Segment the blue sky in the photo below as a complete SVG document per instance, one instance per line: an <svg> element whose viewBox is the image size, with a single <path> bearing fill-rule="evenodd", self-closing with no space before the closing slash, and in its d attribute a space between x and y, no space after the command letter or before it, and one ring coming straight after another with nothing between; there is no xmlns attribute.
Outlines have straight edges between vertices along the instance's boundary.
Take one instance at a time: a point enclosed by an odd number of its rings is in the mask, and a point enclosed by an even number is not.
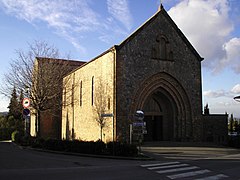
<svg viewBox="0 0 240 180"><path fill-rule="evenodd" d="M59 49L63 56L70 53L71 59L84 60L88 61L114 45L120 43L136 29L156 12L161 0L0 0L0 35L1 39L0 44L1 49L0 58L0 84L4 73L8 71L10 62L16 57L15 51L19 49L26 50L27 44L37 40L43 40L54 45ZM210 113L233 113L235 117L240 117L240 103L234 102L233 97L240 94L240 0L162 0L164 7L175 22L199 53L205 59L202 63L203 99L203 106L208 102L210 109ZM9 100L0 95L0 111L6 111L9 103Z"/></svg>

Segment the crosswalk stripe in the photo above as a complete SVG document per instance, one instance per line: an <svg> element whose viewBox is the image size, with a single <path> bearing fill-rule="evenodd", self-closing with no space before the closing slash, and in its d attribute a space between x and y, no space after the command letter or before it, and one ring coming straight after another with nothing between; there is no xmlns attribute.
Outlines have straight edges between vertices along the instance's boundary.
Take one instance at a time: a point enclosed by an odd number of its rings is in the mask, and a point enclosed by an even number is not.
<svg viewBox="0 0 240 180"><path fill-rule="evenodd" d="M190 177L198 175L208 173L212 171L206 169L204 170L192 171L190 172L177 174L173 175L167 176L168 178L173 179L183 178Z"/></svg>
<svg viewBox="0 0 240 180"><path fill-rule="evenodd" d="M191 177L195 176L200 175L211 172L210 170L206 169L201 170L200 167L196 166L191 166L188 164L181 163L177 161L175 162L167 162L152 164L147 164L141 165L139 166L144 167L148 169L149 170L156 170L155 172L160 174L169 173L173 173L171 175L165 176L168 177L170 179L178 179ZM228 178L229 176L222 174L219 174L215 175L204 177L195 180L219 180L224 178ZM175 174L173 174L175 172L179 172L182 171L186 171L186 172ZM195 170L195 169L199 169L200 170ZM190 171L190 170L194 170L195 171ZM188 171L190 172L187 172Z"/></svg>
<svg viewBox="0 0 240 180"><path fill-rule="evenodd" d="M169 154L159 153L154 154L156 155L163 156L161 155L172 157L170 156L179 157L202 157L202 156L195 154Z"/></svg>
<svg viewBox="0 0 240 180"><path fill-rule="evenodd" d="M188 166L188 164L175 164L175 165L161 166L153 167L147 169L151 170L161 169L172 168L181 167Z"/></svg>
<svg viewBox="0 0 240 180"><path fill-rule="evenodd" d="M180 168L172 169L157 171L156 172L160 174L174 172L182 171L196 169L200 168L196 166L192 166L190 167Z"/></svg>
<svg viewBox="0 0 240 180"><path fill-rule="evenodd" d="M174 164L178 164L181 162L165 162L165 163L151 164L141 165L141 167L151 167L158 166L169 165Z"/></svg>
<svg viewBox="0 0 240 180"><path fill-rule="evenodd" d="M167 156L164 158L174 160L197 160L202 158L196 157L184 157L180 156L182 157L178 156Z"/></svg>
<svg viewBox="0 0 240 180"><path fill-rule="evenodd" d="M227 178L229 176L222 174L218 174L216 175L203 178L197 179L195 180L218 180L223 178Z"/></svg>

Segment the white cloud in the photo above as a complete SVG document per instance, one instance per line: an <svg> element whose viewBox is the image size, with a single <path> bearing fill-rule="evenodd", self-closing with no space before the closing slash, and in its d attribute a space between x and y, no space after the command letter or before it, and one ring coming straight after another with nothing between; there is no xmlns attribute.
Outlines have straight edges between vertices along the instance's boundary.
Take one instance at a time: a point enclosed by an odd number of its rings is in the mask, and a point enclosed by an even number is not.
<svg viewBox="0 0 240 180"><path fill-rule="evenodd" d="M80 32L92 31L96 29L99 25L97 14L89 7L86 0L77 1L57 0L52 1L50 0L23 0L19 1L11 0L3 0L0 4L6 12L20 19L22 19L32 24L36 24L40 21L47 23L49 27L54 28L57 34L63 37L67 40L71 42L73 46L80 50L78 51L84 52L84 49L75 33Z"/></svg>
<svg viewBox="0 0 240 180"><path fill-rule="evenodd" d="M223 66L230 66L235 72L239 74L240 72L240 66L239 62L240 58L240 38L233 38L226 43L225 43L223 47L226 52L226 57L221 60L220 62L222 65Z"/></svg>
<svg viewBox="0 0 240 180"><path fill-rule="evenodd" d="M209 91L204 91L203 94L204 97L215 98L227 96L227 94L224 90L220 90L216 91L208 90Z"/></svg>
<svg viewBox="0 0 240 180"><path fill-rule="evenodd" d="M203 96L207 98L217 98L221 97L230 98L232 100L233 97L240 94L240 84L236 84L232 89L225 91L227 90L214 90L216 91L211 90L203 91Z"/></svg>
<svg viewBox="0 0 240 180"><path fill-rule="evenodd" d="M0 3L0 7L7 13L34 25L36 27L40 21L46 23L49 27L54 29L55 33L62 37L68 41L77 49L82 53L88 53L85 46L89 36L90 35L86 33L92 32L95 37L106 43L110 43L118 37L126 34L126 30L129 31L132 23L132 19L127 0L123 0L115 1L107 0L108 12L107 17L103 17L103 15L98 14L91 6L94 1L84 0L79 1L77 0L24 0L19 1L13 0L2 0ZM124 26L122 27L118 25L117 21L121 23Z"/></svg>
<svg viewBox="0 0 240 180"><path fill-rule="evenodd" d="M128 1L126 0L107 0L108 10L111 15L116 19L122 23L127 29L129 31L132 27L132 18L128 5Z"/></svg>
<svg viewBox="0 0 240 180"><path fill-rule="evenodd" d="M236 84L231 90L232 93L236 94L240 94L240 84Z"/></svg>
<svg viewBox="0 0 240 180"><path fill-rule="evenodd" d="M174 7L169 10L170 15L179 27L187 37L199 53L199 54L205 58L203 65L211 68L214 72L218 72L224 68L227 63L223 62L228 60L231 52L227 49L230 42L226 43L229 39L230 34L234 28L233 24L229 16L230 7L227 0L183 0L178 4Z"/></svg>

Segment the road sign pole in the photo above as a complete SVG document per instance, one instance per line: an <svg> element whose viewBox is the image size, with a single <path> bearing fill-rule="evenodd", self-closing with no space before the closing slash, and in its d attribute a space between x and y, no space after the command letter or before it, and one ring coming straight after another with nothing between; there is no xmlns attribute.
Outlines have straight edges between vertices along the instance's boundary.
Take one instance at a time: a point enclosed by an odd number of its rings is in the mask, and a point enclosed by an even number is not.
<svg viewBox="0 0 240 180"><path fill-rule="evenodd" d="M29 127L30 129L30 120L29 118L30 114L30 110L28 109L30 106L30 99L28 98L24 98L22 102L22 106L24 107L23 114L24 119L25 123L24 122L25 128L25 135L29 135L30 134L29 131L30 133Z"/></svg>
<svg viewBox="0 0 240 180"><path fill-rule="evenodd" d="M132 144L132 136L133 130L133 126L134 125L130 124L130 133L129 131L130 135L130 144Z"/></svg>

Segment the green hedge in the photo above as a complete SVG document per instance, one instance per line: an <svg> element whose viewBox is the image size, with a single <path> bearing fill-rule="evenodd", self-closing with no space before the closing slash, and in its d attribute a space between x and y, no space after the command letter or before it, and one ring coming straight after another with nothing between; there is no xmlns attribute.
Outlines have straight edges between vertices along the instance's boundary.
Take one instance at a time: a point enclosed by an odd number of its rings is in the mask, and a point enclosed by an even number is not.
<svg viewBox="0 0 240 180"><path fill-rule="evenodd" d="M137 145L132 145L124 143L118 142L114 142L114 145L113 142L109 142L108 144L107 142L107 151L111 154L113 154L117 156L132 156L130 157L138 155L138 150L136 146Z"/></svg>
<svg viewBox="0 0 240 180"><path fill-rule="evenodd" d="M11 138L13 142L21 143L22 141L23 136L24 138L24 133L21 131L16 130L11 134Z"/></svg>
<svg viewBox="0 0 240 180"><path fill-rule="evenodd" d="M34 148L38 148L43 149L58 151L70 152L87 154L104 155L128 156L137 156L138 154L138 150L136 146L134 145L125 144L117 142L114 143L114 147L112 142L105 144L104 142L100 141L95 142L93 141L83 141L75 140L71 141L67 140L45 139L39 138L27 137L24 136L20 139L22 140L19 144L24 145L30 146Z"/></svg>
<svg viewBox="0 0 240 180"><path fill-rule="evenodd" d="M0 140L11 140L11 134L13 133L14 129L15 128L0 128Z"/></svg>
<svg viewBox="0 0 240 180"><path fill-rule="evenodd" d="M240 136L238 135L239 136L235 136L229 137L228 141L228 145L232 147L235 147L240 148Z"/></svg>

